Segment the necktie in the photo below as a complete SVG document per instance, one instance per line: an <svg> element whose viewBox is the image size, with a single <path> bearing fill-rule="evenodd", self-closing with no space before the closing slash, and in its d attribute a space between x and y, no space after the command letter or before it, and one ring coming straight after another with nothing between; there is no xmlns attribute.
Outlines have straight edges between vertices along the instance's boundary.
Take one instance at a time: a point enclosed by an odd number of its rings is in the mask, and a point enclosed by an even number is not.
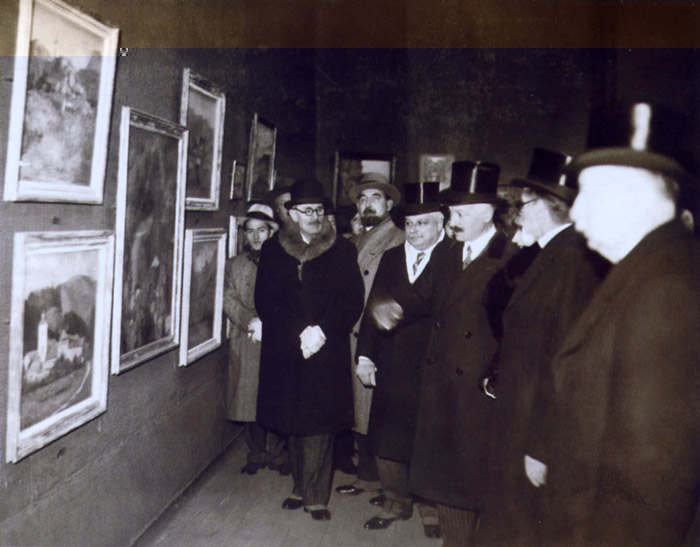
<svg viewBox="0 0 700 547"><path fill-rule="evenodd" d="M416 259L413 265L413 273L414 277L417 274L418 268L425 255L425 252L420 252L416 255Z"/></svg>
<svg viewBox="0 0 700 547"><path fill-rule="evenodd" d="M467 246L466 254L464 256L462 264L462 268L463 270L467 268L467 267L470 263L472 259L471 255L472 253L471 246Z"/></svg>

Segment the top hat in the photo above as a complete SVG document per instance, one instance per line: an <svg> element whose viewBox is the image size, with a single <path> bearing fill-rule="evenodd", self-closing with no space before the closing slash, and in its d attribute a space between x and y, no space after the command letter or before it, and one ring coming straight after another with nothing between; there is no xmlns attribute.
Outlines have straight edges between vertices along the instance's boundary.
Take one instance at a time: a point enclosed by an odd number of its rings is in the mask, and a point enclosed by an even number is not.
<svg viewBox="0 0 700 547"><path fill-rule="evenodd" d="M682 163L684 159L683 142L687 120L681 113L656 105L645 103L614 103L598 107L591 113L586 150L574 159L566 170L576 173L587 167L602 165L616 165L642 168L671 176L681 182L692 178Z"/></svg>
<svg viewBox="0 0 700 547"><path fill-rule="evenodd" d="M497 164L485 162L459 161L452 164L452 173L450 187L441 193L442 203L446 205L460 205L465 204L488 203L496 205L506 202L497 196L497 190L500 168Z"/></svg>
<svg viewBox="0 0 700 547"><path fill-rule="evenodd" d="M519 178L513 179L511 184L515 186L532 188L534 191L549 193L571 204L574 200L578 191L575 177L567 176L563 169L571 162L572 157L562 153L542 148L535 148L526 178Z"/></svg>
<svg viewBox="0 0 700 547"><path fill-rule="evenodd" d="M406 216L417 215L440 211L441 205L439 195L439 190L440 182L427 182L409 183L403 185L403 193L404 201L399 208L400 213Z"/></svg>
<svg viewBox="0 0 700 547"><path fill-rule="evenodd" d="M348 194L349 198L354 202L357 202L362 191L369 189L377 189L383 191L396 205L401 201L401 194L395 186L389 183L387 177L381 173L371 172L369 173L364 173L361 178L360 183L349 189Z"/></svg>
<svg viewBox="0 0 700 547"><path fill-rule="evenodd" d="M244 225L247 220L252 219L261 220L267 222L272 228L274 232L279 228L279 224L275 220L273 211L270 206L260 203L252 203L247 210L245 216L239 218L239 224Z"/></svg>
<svg viewBox="0 0 700 547"><path fill-rule="evenodd" d="M329 204L328 199L324 197L322 184L318 181L314 179L302 179L294 182L290 188L290 193L291 199L285 203L285 208L289 210L296 206L301 204L320 203L325 206Z"/></svg>

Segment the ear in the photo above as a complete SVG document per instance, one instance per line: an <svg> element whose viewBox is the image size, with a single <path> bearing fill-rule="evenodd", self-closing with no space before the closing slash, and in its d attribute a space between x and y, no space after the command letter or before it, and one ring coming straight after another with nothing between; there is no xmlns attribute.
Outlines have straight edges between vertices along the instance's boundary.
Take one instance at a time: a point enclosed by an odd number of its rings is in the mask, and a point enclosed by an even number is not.
<svg viewBox="0 0 700 547"><path fill-rule="evenodd" d="M394 203L393 200L389 199L387 201L387 212L389 212L392 208Z"/></svg>

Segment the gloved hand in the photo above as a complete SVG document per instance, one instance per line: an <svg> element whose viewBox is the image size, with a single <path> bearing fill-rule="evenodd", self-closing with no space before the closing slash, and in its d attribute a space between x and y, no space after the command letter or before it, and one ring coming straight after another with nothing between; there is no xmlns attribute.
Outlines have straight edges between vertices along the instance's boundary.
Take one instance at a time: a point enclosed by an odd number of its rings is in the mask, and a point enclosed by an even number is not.
<svg viewBox="0 0 700 547"><path fill-rule="evenodd" d="M360 355L355 371L356 376L365 386L370 387L376 386L376 381L375 374L377 369L374 363L368 358Z"/></svg>
<svg viewBox="0 0 700 547"><path fill-rule="evenodd" d="M254 317L249 321L248 328L248 336L255 342L260 342L262 337L262 323L259 317Z"/></svg>
<svg viewBox="0 0 700 547"><path fill-rule="evenodd" d="M538 488L546 483L547 465L525 454L524 459L525 472L529 481L536 487Z"/></svg>
<svg viewBox="0 0 700 547"><path fill-rule="evenodd" d="M480 382L479 386L481 391L487 396L493 399L497 399L496 395L495 382L491 376L487 375L480 378Z"/></svg>
<svg viewBox="0 0 700 547"><path fill-rule="evenodd" d="M319 351L325 343L326 339L325 335L320 327L316 325L317 326L307 326L299 336L301 341L300 346L304 358L307 359Z"/></svg>
<svg viewBox="0 0 700 547"><path fill-rule="evenodd" d="M395 300L387 300L383 301L374 302L371 307L371 313L375 323L379 329L388 331L393 329L403 317L404 313L402 308Z"/></svg>

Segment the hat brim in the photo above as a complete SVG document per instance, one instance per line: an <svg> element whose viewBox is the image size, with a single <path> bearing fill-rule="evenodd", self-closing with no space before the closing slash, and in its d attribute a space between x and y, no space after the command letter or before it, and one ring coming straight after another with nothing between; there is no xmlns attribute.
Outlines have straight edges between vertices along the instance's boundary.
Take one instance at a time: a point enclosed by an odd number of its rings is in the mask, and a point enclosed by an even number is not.
<svg viewBox="0 0 700 547"><path fill-rule="evenodd" d="M363 184L359 184L351 188L347 193L352 202L357 202L362 191L369 189L377 189L382 191L389 196L390 199L397 205L401 199L401 194L397 188L391 184L380 182L371 182Z"/></svg>
<svg viewBox="0 0 700 547"><path fill-rule="evenodd" d="M285 208L289 210L298 205L317 203L323 204L324 206L328 203L328 199L322 196L312 196L310 197L300 198L296 200L290 200L284 204Z"/></svg>
<svg viewBox="0 0 700 547"><path fill-rule="evenodd" d="M576 189L564 186L557 186L541 183L530 179L516 178L511 181L511 186L526 188L531 188L539 192L550 194L563 200L570 204L574 201L578 192Z"/></svg>
<svg viewBox="0 0 700 547"><path fill-rule="evenodd" d="M239 225L243 226L248 220L258 220L263 221L271 225L274 231L279 229L279 224L274 220L270 218L263 214L256 212L251 212L245 216L239 217L238 221Z"/></svg>
<svg viewBox="0 0 700 547"><path fill-rule="evenodd" d="M456 205L477 204L484 203L499 206L508 204L507 200L491 194L483 194L459 192L451 189L447 189L440 193L441 203L445 205Z"/></svg>

